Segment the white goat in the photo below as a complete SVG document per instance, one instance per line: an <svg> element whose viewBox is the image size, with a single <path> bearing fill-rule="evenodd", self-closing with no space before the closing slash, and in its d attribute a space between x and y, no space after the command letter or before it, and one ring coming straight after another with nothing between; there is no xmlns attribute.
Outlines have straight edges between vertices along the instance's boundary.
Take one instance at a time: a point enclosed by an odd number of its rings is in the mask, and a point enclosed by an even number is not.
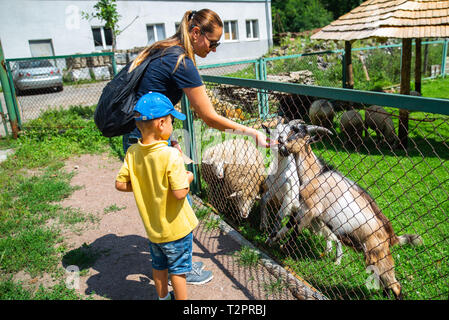
<svg viewBox="0 0 449 320"><path fill-rule="evenodd" d="M299 231L308 226L315 219L319 219L335 233L344 244L364 253L366 266L371 266L385 289L391 289L397 299L402 299L401 284L395 279L394 262L390 250L391 245L410 243L414 245L422 244L422 239L417 235L410 235L396 236L390 222L367 192L355 183L334 170L330 170L320 163L310 147L310 143L318 141L323 135L314 133L331 133L327 128L303 124L293 126L288 138L281 148L286 152L294 155L297 168L297 172L302 183L300 190L300 199L303 210L299 210L294 219L298 226ZM277 241L283 237L289 229L286 225L273 238L269 239L269 243Z"/></svg>
<svg viewBox="0 0 449 320"><path fill-rule="evenodd" d="M280 153L278 147L274 146L271 151L276 156L270 164L264 186L266 190L263 194L260 202L261 218L261 230L268 230L267 215L268 215L267 204L274 200L278 209L274 231L274 233L280 230L282 220L287 216L295 216L298 211L301 210L300 203L300 193L299 193L301 182L298 176L294 156L291 154ZM321 220L314 220L311 225L311 231L326 238L326 247L325 254L331 253L333 240L336 244L336 255L335 264L340 265L343 252L341 243L336 236ZM286 124L279 121L275 129L270 132L268 128L263 126L273 141L278 140L281 144L287 139L287 135L290 131L290 126L303 122L300 120L293 120Z"/></svg>

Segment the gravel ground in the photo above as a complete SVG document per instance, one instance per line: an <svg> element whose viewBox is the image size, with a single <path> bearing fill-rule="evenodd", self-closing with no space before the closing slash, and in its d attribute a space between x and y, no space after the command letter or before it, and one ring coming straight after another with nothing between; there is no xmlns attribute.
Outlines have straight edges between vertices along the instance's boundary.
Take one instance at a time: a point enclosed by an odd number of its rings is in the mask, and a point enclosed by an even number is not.
<svg viewBox="0 0 449 320"><path fill-rule="evenodd" d="M83 295L92 294L93 299L132 300L151 300L156 298L147 239L132 193L117 192L114 187L115 177L122 163L105 155L84 155L67 161L66 170L71 171L75 170L76 174L72 180L72 184L82 187L62 203L63 206L77 208L94 216L96 222L85 223L80 230L67 230L64 235L64 241L71 251L86 245L100 254L98 258L88 271L81 273L78 292ZM240 249L241 245L228 235L219 229L208 230L202 222L194 231L193 261L203 261L206 270L212 270L214 277L209 283L202 285L188 285L189 299L196 300L297 300L288 289L274 290L266 289L278 280L260 264L254 267L246 267L239 264L236 254ZM113 205L124 209L105 214L104 209Z"/></svg>

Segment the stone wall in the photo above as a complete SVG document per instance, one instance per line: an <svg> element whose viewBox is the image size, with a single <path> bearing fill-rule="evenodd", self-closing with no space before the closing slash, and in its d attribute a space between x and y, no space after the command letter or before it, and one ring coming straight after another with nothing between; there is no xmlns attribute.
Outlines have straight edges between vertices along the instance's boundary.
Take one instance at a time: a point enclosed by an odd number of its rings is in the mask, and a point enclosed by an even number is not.
<svg viewBox="0 0 449 320"><path fill-rule="evenodd" d="M91 57L86 57L66 58L66 69L64 72L64 76L72 81L87 80L111 80L113 75L112 62L112 56L93 56ZM127 50L120 50L116 51L115 56L117 72L119 72L126 64L134 59L143 48L134 48Z"/></svg>

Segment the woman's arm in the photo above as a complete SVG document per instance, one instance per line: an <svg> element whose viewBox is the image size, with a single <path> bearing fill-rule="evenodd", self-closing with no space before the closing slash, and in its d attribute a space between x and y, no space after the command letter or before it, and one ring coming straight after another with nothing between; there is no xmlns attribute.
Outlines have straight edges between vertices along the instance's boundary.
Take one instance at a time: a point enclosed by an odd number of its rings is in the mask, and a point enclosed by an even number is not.
<svg viewBox="0 0 449 320"><path fill-rule="evenodd" d="M184 88L183 90L197 114L207 125L220 131L231 130L235 131L235 133L239 133L250 136L254 138L258 146L265 147L270 147L268 140L264 133L260 132L255 129L237 123L218 114L215 110L206 92L204 84L203 86L191 88Z"/></svg>

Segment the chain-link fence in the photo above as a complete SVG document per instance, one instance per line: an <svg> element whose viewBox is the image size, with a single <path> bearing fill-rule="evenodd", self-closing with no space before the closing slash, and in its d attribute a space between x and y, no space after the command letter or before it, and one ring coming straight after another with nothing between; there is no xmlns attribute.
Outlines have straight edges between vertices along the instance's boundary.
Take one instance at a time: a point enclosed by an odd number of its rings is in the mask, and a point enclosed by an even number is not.
<svg viewBox="0 0 449 320"><path fill-rule="evenodd" d="M362 90L371 90L382 91L383 88L399 88L401 69L401 64L402 44L394 45L382 45L377 47L359 48L352 49L352 56L354 83L354 88ZM447 49L448 42L443 40L438 40L434 41L422 41L421 48L421 77L424 79L434 78L445 75L449 70L449 65L446 64L448 54ZM411 78L415 80L415 63L416 55L415 42L413 42L412 59Z"/></svg>
<svg viewBox="0 0 449 320"><path fill-rule="evenodd" d="M366 93L353 90L336 89L206 76L208 91L224 104L229 103L243 111L243 117L235 120L261 130L264 125L269 129L271 138L279 140L280 145L269 149L255 147L253 140L233 133L219 133L207 129L200 119L196 119L196 135L202 198L247 238L286 268L331 299L391 299L397 297L408 299L447 299L449 294L449 147L447 143L449 132L448 102L443 100L379 93ZM404 150L398 138L399 108L409 109L408 149ZM270 113L265 117L260 117L260 96L266 97Z"/></svg>
<svg viewBox="0 0 449 320"><path fill-rule="evenodd" d="M39 58L7 59L7 69L11 87L15 90L19 113L19 124L25 123L29 120L37 118L41 112L51 109L67 108L71 106L92 106L96 104L106 83L111 79L115 73L116 68L121 66L115 62L112 52L86 55L62 56Z"/></svg>

